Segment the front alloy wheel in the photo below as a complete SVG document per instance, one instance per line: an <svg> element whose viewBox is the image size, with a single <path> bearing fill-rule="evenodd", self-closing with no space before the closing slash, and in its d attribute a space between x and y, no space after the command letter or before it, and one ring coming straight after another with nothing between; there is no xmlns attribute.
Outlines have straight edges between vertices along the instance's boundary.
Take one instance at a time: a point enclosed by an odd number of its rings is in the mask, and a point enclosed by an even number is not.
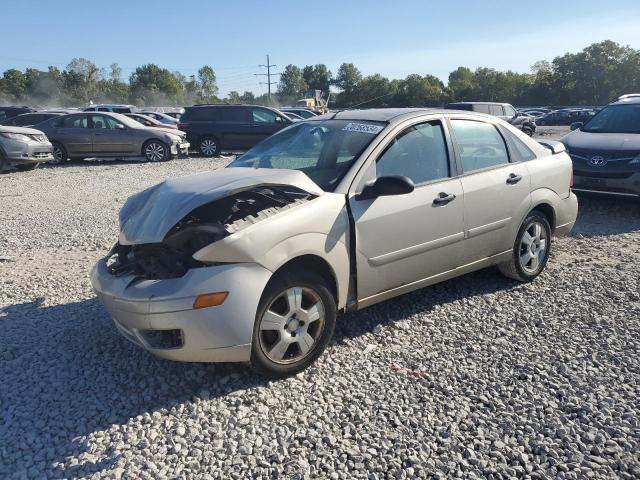
<svg viewBox="0 0 640 480"><path fill-rule="evenodd" d="M336 315L336 301L324 277L312 271L296 271L276 274L266 287L259 304L253 335L251 360L252 365L262 373L271 376L283 376L293 374L303 370L317 359L326 347L333 333Z"/></svg>
<svg viewBox="0 0 640 480"><path fill-rule="evenodd" d="M162 143L158 141L151 141L146 144L145 149L145 157L148 161L152 162L156 162L164 160L167 156L167 147Z"/></svg>
<svg viewBox="0 0 640 480"><path fill-rule="evenodd" d="M260 331L260 347L265 354L272 362L280 364L288 364L297 362L305 358L312 349L322 332L324 325L324 306L318 294L311 289L296 286L287 289L274 299L262 316L259 327Z"/></svg>

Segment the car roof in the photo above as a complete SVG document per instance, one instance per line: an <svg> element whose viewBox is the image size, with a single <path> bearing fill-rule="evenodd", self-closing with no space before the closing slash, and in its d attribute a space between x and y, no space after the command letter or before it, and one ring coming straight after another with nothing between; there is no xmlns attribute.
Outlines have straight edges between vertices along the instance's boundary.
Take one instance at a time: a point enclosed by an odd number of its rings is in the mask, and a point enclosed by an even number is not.
<svg viewBox="0 0 640 480"><path fill-rule="evenodd" d="M502 102L497 102L477 101L462 101L458 102L451 102L446 105L502 105L502 106L506 105L510 105L510 104Z"/></svg>
<svg viewBox="0 0 640 480"><path fill-rule="evenodd" d="M495 117L482 113L469 111L437 108L377 108L375 109L364 109L344 110L332 113L325 114L307 119L306 121L325 120L330 119L349 120L372 121L388 122L390 123L399 121L422 114L442 115L463 114L466 116L476 116L489 119L495 119Z"/></svg>
<svg viewBox="0 0 640 480"><path fill-rule="evenodd" d="M630 95L625 95L621 96L618 100L610 104L622 105L627 104L640 104L640 94L628 94Z"/></svg>

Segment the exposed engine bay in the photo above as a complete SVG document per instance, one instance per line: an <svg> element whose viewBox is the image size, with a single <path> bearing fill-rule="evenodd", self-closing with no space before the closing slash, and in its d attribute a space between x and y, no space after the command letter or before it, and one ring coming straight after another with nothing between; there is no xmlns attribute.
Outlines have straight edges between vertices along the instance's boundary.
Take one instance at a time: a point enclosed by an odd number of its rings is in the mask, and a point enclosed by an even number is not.
<svg viewBox="0 0 640 480"><path fill-rule="evenodd" d="M160 279L181 277L190 269L211 265L194 260L193 255L199 250L225 237L278 213L284 209L289 209L314 198L317 196L296 187L288 185L261 185L244 189L200 206L193 210L172 227L160 243L153 243L126 245L116 244L107 257L107 267L111 274L119 276L132 274L139 278L150 279Z"/></svg>

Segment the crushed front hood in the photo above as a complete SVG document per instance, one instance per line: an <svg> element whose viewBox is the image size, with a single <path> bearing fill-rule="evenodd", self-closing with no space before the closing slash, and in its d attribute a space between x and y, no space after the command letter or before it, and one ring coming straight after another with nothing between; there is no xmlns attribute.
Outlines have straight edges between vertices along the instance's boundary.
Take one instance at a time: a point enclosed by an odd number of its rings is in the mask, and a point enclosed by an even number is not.
<svg viewBox="0 0 640 480"><path fill-rule="evenodd" d="M320 195L324 192L302 172L293 170L238 168L226 168L167 180L130 197L119 212L120 232L119 243L125 245L151 243L158 243L162 241L169 230L194 209L212 201L234 193L240 190L260 185L291 185L314 195Z"/></svg>

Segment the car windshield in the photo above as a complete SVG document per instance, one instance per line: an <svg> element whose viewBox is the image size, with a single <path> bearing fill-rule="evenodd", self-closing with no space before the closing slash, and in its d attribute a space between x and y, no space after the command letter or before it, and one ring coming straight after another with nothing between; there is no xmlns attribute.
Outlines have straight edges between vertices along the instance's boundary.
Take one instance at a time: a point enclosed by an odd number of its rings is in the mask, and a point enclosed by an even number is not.
<svg viewBox="0 0 640 480"><path fill-rule="evenodd" d="M611 105L604 108L589 120L581 129L583 132L598 133L632 133L636 134L640 133L640 104L629 104L627 105Z"/></svg>
<svg viewBox="0 0 640 480"><path fill-rule="evenodd" d="M229 164L228 168L241 167L284 169L298 170L303 172L325 191L333 191L339 182L362 152L386 126L384 122L333 120L299 122L266 139Z"/></svg>

